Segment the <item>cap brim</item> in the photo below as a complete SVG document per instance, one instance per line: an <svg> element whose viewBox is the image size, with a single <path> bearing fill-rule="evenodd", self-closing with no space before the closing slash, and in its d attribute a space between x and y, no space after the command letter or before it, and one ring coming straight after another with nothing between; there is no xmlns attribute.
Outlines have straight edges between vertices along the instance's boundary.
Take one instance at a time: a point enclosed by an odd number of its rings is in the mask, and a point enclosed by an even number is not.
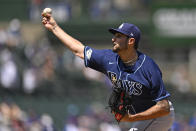
<svg viewBox="0 0 196 131"><path fill-rule="evenodd" d="M128 35L124 32L118 29L110 28L108 31L113 34L119 33L123 34L127 36Z"/></svg>
<svg viewBox="0 0 196 131"><path fill-rule="evenodd" d="M118 29L110 28L108 31L113 34L117 33L121 33Z"/></svg>

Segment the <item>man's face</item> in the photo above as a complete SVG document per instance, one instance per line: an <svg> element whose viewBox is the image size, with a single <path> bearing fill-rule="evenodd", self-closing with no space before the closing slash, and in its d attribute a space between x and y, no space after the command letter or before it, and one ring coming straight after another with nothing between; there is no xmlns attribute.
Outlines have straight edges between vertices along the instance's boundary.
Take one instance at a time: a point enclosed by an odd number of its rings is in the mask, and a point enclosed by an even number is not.
<svg viewBox="0 0 196 131"><path fill-rule="evenodd" d="M112 37L113 47L113 52L119 53L117 52L119 52L127 49L128 47L128 42L129 38L125 35L120 33L115 33L113 39Z"/></svg>

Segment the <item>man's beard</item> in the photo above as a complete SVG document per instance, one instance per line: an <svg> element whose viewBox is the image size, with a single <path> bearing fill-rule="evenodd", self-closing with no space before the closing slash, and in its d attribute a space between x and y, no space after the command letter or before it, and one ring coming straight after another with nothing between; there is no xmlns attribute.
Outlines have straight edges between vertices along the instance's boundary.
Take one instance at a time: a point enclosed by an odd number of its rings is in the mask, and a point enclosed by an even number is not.
<svg viewBox="0 0 196 131"><path fill-rule="evenodd" d="M112 49L113 52L117 53L119 50L119 48L117 44L115 44Z"/></svg>
<svg viewBox="0 0 196 131"><path fill-rule="evenodd" d="M117 53L119 49L114 49L113 47L112 51L115 53Z"/></svg>

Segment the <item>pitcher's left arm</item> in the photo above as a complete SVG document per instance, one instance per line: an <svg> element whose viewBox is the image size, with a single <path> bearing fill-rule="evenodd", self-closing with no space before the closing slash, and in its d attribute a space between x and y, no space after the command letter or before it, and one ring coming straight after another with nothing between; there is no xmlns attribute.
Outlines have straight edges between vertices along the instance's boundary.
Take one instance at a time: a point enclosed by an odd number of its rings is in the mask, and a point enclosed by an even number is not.
<svg viewBox="0 0 196 131"><path fill-rule="evenodd" d="M128 113L128 114L125 115L121 120L121 122L133 122L137 121L146 120L152 119L164 116L169 114L170 112L170 108L169 101L167 99L163 99L163 100L157 102L156 105L155 105L143 112L138 113L133 115Z"/></svg>

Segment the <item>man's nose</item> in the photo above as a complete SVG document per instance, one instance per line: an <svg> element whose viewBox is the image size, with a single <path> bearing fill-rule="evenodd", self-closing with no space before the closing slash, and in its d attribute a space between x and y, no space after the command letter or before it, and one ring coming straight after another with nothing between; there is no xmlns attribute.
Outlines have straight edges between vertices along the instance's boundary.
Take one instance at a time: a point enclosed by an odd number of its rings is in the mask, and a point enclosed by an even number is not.
<svg viewBox="0 0 196 131"><path fill-rule="evenodd" d="M115 40L115 37L112 37L112 42L116 41Z"/></svg>

